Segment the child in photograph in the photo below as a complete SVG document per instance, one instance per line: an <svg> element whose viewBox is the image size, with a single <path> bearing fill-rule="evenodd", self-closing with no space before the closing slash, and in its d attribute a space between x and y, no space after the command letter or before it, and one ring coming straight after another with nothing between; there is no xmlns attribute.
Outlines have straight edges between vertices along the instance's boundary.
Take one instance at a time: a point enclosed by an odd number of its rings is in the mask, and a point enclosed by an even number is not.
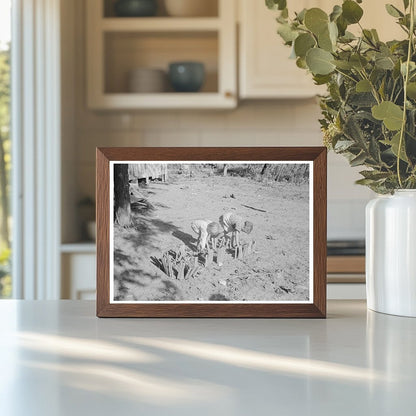
<svg viewBox="0 0 416 416"><path fill-rule="evenodd" d="M238 246L240 243L240 233L241 231L247 234L251 233L253 229L253 224L249 221L244 220L241 216L231 212L227 212L220 217L219 221L224 231L225 236L231 232L231 243L232 247Z"/></svg>
<svg viewBox="0 0 416 416"><path fill-rule="evenodd" d="M220 225L217 223L210 220L203 220L199 219L201 220L196 220L191 223L191 227L194 232L198 235L197 246L197 250L200 251L204 250L207 246L208 239L215 239L220 233Z"/></svg>

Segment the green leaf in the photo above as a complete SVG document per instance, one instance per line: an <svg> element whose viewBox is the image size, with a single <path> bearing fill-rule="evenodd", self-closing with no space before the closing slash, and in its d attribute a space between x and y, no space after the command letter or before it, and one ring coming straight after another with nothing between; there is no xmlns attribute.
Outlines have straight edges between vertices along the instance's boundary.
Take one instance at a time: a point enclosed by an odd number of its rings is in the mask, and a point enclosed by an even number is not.
<svg viewBox="0 0 416 416"><path fill-rule="evenodd" d="M367 179L371 179L376 181L382 179L384 179L390 176L392 174L389 172L381 172L374 170L371 170L367 171L363 171L359 172L363 177Z"/></svg>
<svg viewBox="0 0 416 416"><path fill-rule="evenodd" d="M352 146L354 145L354 142L349 140L338 140L335 145L334 147L334 151L339 153L343 152L347 150Z"/></svg>
<svg viewBox="0 0 416 416"><path fill-rule="evenodd" d="M402 62L400 67L400 71L403 77L404 76L406 75L406 62ZM409 73L411 73L416 70L416 65L413 61L409 62Z"/></svg>
<svg viewBox="0 0 416 416"><path fill-rule="evenodd" d="M302 69L308 69L305 58L303 57L298 57L296 61L297 68L298 67Z"/></svg>
<svg viewBox="0 0 416 416"><path fill-rule="evenodd" d="M329 52L319 48L313 48L308 51L306 55L306 62L310 71L315 75L316 74L322 75L326 75L334 71L335 65L332 63L333 59L333 55Z"/></svg>
<svg viewBox="0 0 416 416"><path fill-rule="evenodd" d="M316 42L313 36L309 33L301 33L296 39L294 43L294 49L297 57L305 57L309 49L313 48L316 44Z"/></svg>
<svg viewBox="0 0 416 416"><path fill-rule="evenodd" d="M322 9L318 8L312 8L307 10L305 14L304 23L307 28L316 35L318 35L326 30L327 30L328 16Z"/></svg>
<svg viewBox="0 0 416 416"><path fill-rule="evenodd" d="M379 94L383 101L384 99L385 101L386 96L385 94L386 80L387 79L383 78L379 88L378 91Z"/></svg>
<svg viewBox="0 0 416 416"><path fill-rule="evenodd" d="M404 26L409 29L410 27L410 14L406 14L405 16L398 19L398 22L399 24Z"/></svg>
<svg viewBox="0 0 416 416"><path fill-rule="evenodd" d="M352 66L350 63L350 62L342 60L333 60L332 63L338 68L342 70L349 70L353 67Z"/></svg>
<svg viewBox="0 0 416 416"><path fill-rule="evenodd" d="M367 158L367 155L363 152L362 151L359 155L354 158L350 160L350 166L353 167L355 167L364 164Z"/></svg>
<svg viewBox="0 0 416 416"><path fill-rule="evenodd" d="M338 5L335 5L331 14L329 15L330 19L331 22L335 22L342 14L342 7Z"/></svg>
<svg viewBox="0 0 416 416"><path fill-rule="evenodd" d="M379 104L372 107L372 114L375 119L383 121L386 128L392 131L396 131L401 129L403 116L403 111L400 106L397 105L390 101L384 101Z"/></svg>
<svg viewBox="0 0 416 416"><path fill-rule="evenodd" d="M369 186L374 183L374 180L372 179L360 179L355 181L355 184L360 185Z"/></svg>
<svg viewBox="0 0 416 416"><path fill-rule="evenodd" d="M364 29L363 29L362 33L365 41L371 45L372 45L376 42L375 41L373 37L373 35L371 31L372 30Z"/></svg>
<svg viewBox="0 0 416 416"><path fill-rule="evenodd" d="M287 1L285 0L265 0L265 3L268 8L272 10L282 10L286 8L287 6Z"/></svg>
<svg viewBox="0 0 416 416"><path fill-rule="evenodd" d="M416 82L411 82L407 84L407 97L411 99L416 100Z"/></svg>
<svg viewBox="0 0 416 416"><path fill-rule="evenodd" d="M355 1L349 0L345 0L342 6L343 11L342 15L349 24L353 24L358 23L363 15L363 10Z"/></svg>
<svg viewBox="0 0 416 416"><path fill-rule="evenodd" d="M389 57L383 56L382 57L380 53L379 56L376 57L375 62L376 67L386 70L393 70L394 68L395 62L394 62L392 57L388 56Z"/></svg>
<svg viewBox="0 0 416 416"><path fill-rule="evenodd" d="M287 24L288 22L287 18L286 18L281 15L277 17L276 20L279 24Z"/></svg>
<svg viewBox="0 0 416 416"><path fill-rule="evenodd" d="M405 10L409 7L409 0L403 0L403 2Z"/></svg>
<svg viewBox="0 0 416 416"><path fill-rule="evenodd" d="M371 29L371 31L373 38L376 42L379 42L380 40L376 29Z"/></svg>
<svg viewBox="0 0 416 416"><path fill-rule="evenodd" d="M318 37L318 44L320 48L325 50L329 52L333 52L334 50L334 45L331 39L328 27L327 28L327 29L319 34Z"/></svg>
<svg viewBox="0 0 416 416"><path fill-rule="evenodd" d="M339 37L338 41L342 43L348 43L356 39L356 36L350 32L349 31L345 31L344 35L340 37ZM339 31L339 28L337 24L337 28Z"/></svg>
<svg viewBox="0 0 416 416"><path fill-rule="evenodd" d="M368 80L364 79L363 79L356 84L356 91L360 93L361 92L371 92L372 88L371 89L371 84Z"/></svg>
<svg viewBox="0 0 416 416"><path fill-rule="evenodd" d="M361 149L366 149L366 140L363 131L361 127L362 121L359 116L355 114L349 117L346 121L344 128L344 133L347 138L351 140Z"/></svg>
<svg viewBox="0 0 416 416"><path fill-rule="evenodd" d="M341 37L345 35L347 27L348 27L348 23L342 14L341 16L339 16L336 22L338 29L339 33Z"/></svg>
<svg viewBox="0 0 416 416"><path fill-rule="evenodd" d="M298 35L298 32L292 28L289 24L283 23L285 24L280 24L277 31L278 33L287 44L290 44L290 42L294 41Z"/></svg>
<svg viewBox="0 0 416 416"><path fill-rule="evenodd" d="M391 147L391 150L396 157L398 157L400 140L400 132L398 132L398 133L394 135L391 141L383 140L381 141L382 143ZM400 156L399 158L404 161L407 162L409 161L406 153L405 146L405 140L403 139L402 145L400 149Z"/></svg>
<svg viewBox="0 0 416 416"><path fill-rule="evenodd" d="M370 108L377 104L377 103L372 93L354 93L356 92L349 94L349 99L348 104L351 106Z"/></svg>
<svg viewBox="0 0 416 416"><path fill-rule="evenodd" d="M371 158L372 158L375 165L378 166L380 165L381 157L381 155L378 141L373 135L370 137L369 146L369 151Z"/></svg>
<svg viewBox="0 0 416 416"><path fill-rule="evenodd" d="M391 4L386 4L385 7L388 13L392 16L397 18L405 16L404 15L401 11Z"/></svg>
<svg viewBox="0 0 416 416"><path fill-rule="evenodd" d="M362 70L368 63L368 61L362 56L358 54L355 54L351 56L349 61L351 65L355 68L359 70Z"/></svg>
<svg viewBox="0 0 416 416"><path fill-rule="evenodd" d="M331 80L331 76L327 74L328 75L323 75L315 74L313 78L314 81L316 85L323 85L329 83Z"/></svg>
<svg viewBox="0 0 416 416"><path fill-rule="evenodd" d="M304 22L305 15L307 10L306 8L305 8L300 11L302 12L297 13L296 16L297 20L302 23Z"/></svg>
<svg viewBox="0 0 416 416"><path fill-rule="evenodd" d="M328 25L329 34L331 41L334 46L336 46L338 35L338 28L336 24L337 23L331 22Z"/></svg>

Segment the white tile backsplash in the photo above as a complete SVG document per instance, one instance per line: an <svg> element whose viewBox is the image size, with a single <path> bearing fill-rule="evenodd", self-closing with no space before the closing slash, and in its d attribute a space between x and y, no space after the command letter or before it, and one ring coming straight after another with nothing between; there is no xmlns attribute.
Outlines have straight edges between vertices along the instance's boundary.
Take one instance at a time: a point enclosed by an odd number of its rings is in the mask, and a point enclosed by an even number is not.
<svg viewBox="0 0 416 416"><path fill-rule="evenodd" d="M328 231L327 233L328 239L363 239L365 235L365 207L369 199L345 199L331 200L328 201L328 208L327 212L328 216Z"/></svg>

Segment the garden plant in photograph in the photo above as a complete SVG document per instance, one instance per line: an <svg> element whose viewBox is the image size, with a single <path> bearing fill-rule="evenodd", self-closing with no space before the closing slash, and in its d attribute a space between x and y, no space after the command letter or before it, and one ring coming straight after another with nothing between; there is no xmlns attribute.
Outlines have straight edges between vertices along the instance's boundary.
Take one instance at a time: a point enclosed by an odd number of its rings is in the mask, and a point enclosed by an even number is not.
<svg viewBox="0 0 416 416"><path fill-rule="evenodd" d="M219 302L268 302L309 302L311 296L310 259L310 206L311 196L309 163L283 163L279 162L263 163L124 163L112 162L113 182L112 269L113 301L134 302L156 301Z"/></svg>

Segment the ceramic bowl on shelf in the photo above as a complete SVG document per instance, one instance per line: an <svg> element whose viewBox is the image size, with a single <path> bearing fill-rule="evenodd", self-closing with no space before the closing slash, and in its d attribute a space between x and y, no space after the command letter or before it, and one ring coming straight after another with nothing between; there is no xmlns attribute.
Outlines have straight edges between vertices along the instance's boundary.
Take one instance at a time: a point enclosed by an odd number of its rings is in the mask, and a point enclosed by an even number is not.
<svg viewBox="0 0 416 416"><path fill-rule="evenodd" d="M157 12L157 0L117 0L114 5L114 9L116 16L121 17L146 17L155 16Z"/></svg>
<svg viewBox="0 0 416 416"><path fill-rule="evenodd" d="M170 63L169 68L169 78L172 88L177 92L198 92L202 88L205 78L205 68L203 63L199 62L184 61L182 62L176 62Z"/></svg>
<svg viewBox="0 0 416 416"><path fill-rule="evenodd" d="M176 17L209 17L218 15L218 0L164 0L166 11L169 16Z"/></svg>
<svg viewBox="0 0 416 416"><path fill-rule="evenodd" d="M131 93L161 93L166 92L167 88L167 75L165 71L160 69L146 68L137 68L130 71L128 77L128 91Z"/></svg>

